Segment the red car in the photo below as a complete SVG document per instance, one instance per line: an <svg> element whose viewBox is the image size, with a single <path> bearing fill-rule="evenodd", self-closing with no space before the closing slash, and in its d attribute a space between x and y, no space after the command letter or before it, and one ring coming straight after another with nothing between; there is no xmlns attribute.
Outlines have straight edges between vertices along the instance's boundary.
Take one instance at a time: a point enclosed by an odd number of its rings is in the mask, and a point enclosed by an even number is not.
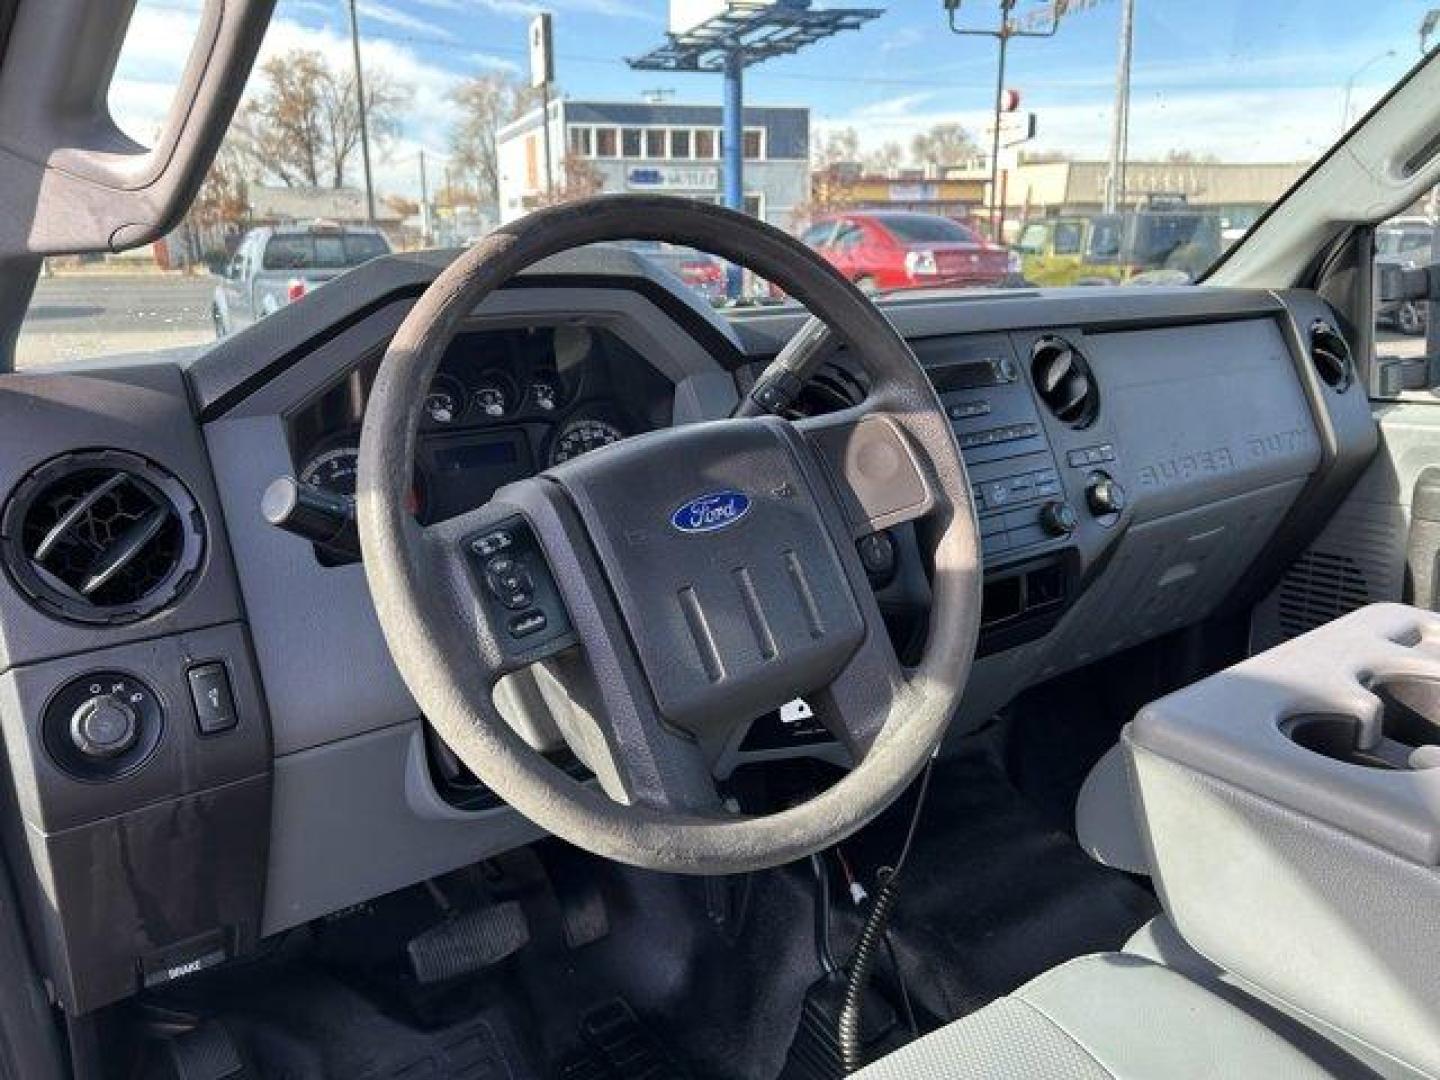
<svg viewBox="0 0 1440 1080"><path fill-rule="evenodd" d="M817 250L855 284L868 291L944 286L996 286L1019 274L1015 256L1005 248L984 239L963 224L943 216L914 212L869 210L828 215L817 220L800 237Z"/></svg>

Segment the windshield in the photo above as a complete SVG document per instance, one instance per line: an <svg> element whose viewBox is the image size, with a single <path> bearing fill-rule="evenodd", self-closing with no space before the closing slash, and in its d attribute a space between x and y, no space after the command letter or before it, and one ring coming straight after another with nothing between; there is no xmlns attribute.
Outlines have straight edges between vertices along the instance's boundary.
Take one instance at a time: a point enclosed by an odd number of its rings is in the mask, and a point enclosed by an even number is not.
<svg viewBox="0 0 1440 1080"><path fill-rule="evenodd" d="M802 239L860 287L873 290L1183 283L1195 280L1419 59L1425 5L1165 0L961 0L881 0L866 4L704 0L280 0L240 106L189 214L159 242L131 252L47 258L18 343L20 365L179 346L202 347L306 298L337 273L384 252L464 245L537 207L599 193L660 193L734 205ZM138 0L108 98L118 126L144 144L163 128L204 0ZM634 249L723 311L787 301L776 288L727 267L653 245ZM747 45L739 136L729 147L716 29ZM1381 255L1421 257L1434 234L1428 200L1378 237ZM541 7L552 13L554 66L543 89L531 80L530 24ZM804 19L803 46L775 51L776 27ZM948 257L943 245L983 238L988 246L972 258ZM1001 12L1008 12L1003 81L996 91Z"/></svg>

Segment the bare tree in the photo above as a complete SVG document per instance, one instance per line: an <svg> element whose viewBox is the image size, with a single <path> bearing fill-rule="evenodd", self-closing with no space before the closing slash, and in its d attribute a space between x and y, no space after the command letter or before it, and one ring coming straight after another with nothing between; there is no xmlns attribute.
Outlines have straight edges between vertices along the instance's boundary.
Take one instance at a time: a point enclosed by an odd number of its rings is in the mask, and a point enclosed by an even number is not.
<svg viewBox="0 0 1440 1080"><path fill-rule="evenodd" d="M904 150L898 142L891 141L884 144L877 150L867 153L862 160L866 171L871 173L886 174L901 167L904 160Z"/></svg>
<svg viewBox="0 0 1440 1080"><path fill-rule="evenodd" d="M539 92L525 85L512 75L493 71L470 79L452 91L452 98L463 114L451 132L452 161L473 179L482 203L496 203L499 195L499 170L495 136L500 128L539 104Z"/></svg>
<svg viewBox="0 0 1440 1080"><path fill-rule="evenodd" d="M233 128L239 143L259 174L290 186L344 186L347 167L360 142L360 113L353 72L333 70L319 52L297 48L267 61L260 69L261 87L239 111ZM399 115L411 95L381 69L366 73L366 111L371 137L381 146L399 131Z"/></svg>
<svg viewBox="0 0 1440 1080"><path fill-rule="evenodd" d="M953 122L944 122L934 125L926 131L916 134L911 140L911 155L917 165L942 167L962 164L976 156L978 149L973 137L960 124Z"/></svg>
<svg viewBox="0 0 1440 1080"><path fill-rule="evenodd" d="M558 205L600 194L603 189L604 178L602 173L592 162L572 153L565 156L561 171L562 181L549 193L540 197L538 205Z"/></svg>
<svg viewBox="0 0 1440 1080"><path fill-rule="evenodd" d="M815 171L821 171L843 163L860 161L859 136L853 127L831 130L812 143L812 166Z"/></svg>

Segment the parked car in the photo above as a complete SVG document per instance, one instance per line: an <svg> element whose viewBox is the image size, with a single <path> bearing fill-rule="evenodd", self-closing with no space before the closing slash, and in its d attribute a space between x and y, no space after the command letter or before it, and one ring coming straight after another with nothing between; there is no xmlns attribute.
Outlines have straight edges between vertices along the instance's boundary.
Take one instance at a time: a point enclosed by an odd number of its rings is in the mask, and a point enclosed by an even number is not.
<svg viewBox="0 0 1440 1080"><path fill-rule="evenodd" d="M217 336L223 337L255 322L355 266L392 251L384 235L377 229L315 222L308 225L254 229L245 235L226 269L212 301L212 316Z"/></svg>
<svg viewBox="0 0 1440 1080"><path fill-rule="evenodd" d="M1375 265L1377 281L1385 269L1403 270L1429 264L1433 260L1435 228L1424 218L1394 219L1377 229L1375 236ZM1410 300L1377 301L1376 319L1377 325L1394 328L1403 334L1417 336L1425 333L1428 325L1428 304Z"/></svg>
<svg viewBox="0 0 1440 1080"><path fill-rule="evenodd" d="M719 305L727 299L726 265L723 260L693 248L654 241L628 241L621 246L641 254L652 263L673 274L712 304Z"/></svg>
<svg viewBox="0 0 1440 1080"><path fill-rule="evenodd" d="M1027 222L1016 245L1025 281L1048 286L1124 283L1144 274L1149 282L1157 272L1165 272L1168 280L1182 274L1192 281L1223 251L1222 219L1212 212L1185 209L1143 210L1114 214L1070 215Z"/></svg>
<svg viewBox="0 0 1440 1080"><path fill-rule="evenodd" d="M1019 271L1019 263L1005 247L992 243L958 221L938 215L896 211L857 211L822 216L801 234L801 239L819 252L865 292L940 286L999 286Z"/></svg>

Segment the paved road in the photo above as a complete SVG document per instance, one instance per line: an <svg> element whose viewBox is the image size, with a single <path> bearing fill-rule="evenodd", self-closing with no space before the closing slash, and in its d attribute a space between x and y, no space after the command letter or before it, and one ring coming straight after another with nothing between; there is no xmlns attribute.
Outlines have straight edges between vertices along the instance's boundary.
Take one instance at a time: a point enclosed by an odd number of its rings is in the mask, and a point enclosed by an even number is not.
<svg viewBox="0 0 1440 1080"><path fill-rule="evenodd" d="M190 277L154 274L113 275L95 273L42 278L37 284L20 342L20 364L196 344L214 339L209 311L215 280L207 276Z"/></svg>

